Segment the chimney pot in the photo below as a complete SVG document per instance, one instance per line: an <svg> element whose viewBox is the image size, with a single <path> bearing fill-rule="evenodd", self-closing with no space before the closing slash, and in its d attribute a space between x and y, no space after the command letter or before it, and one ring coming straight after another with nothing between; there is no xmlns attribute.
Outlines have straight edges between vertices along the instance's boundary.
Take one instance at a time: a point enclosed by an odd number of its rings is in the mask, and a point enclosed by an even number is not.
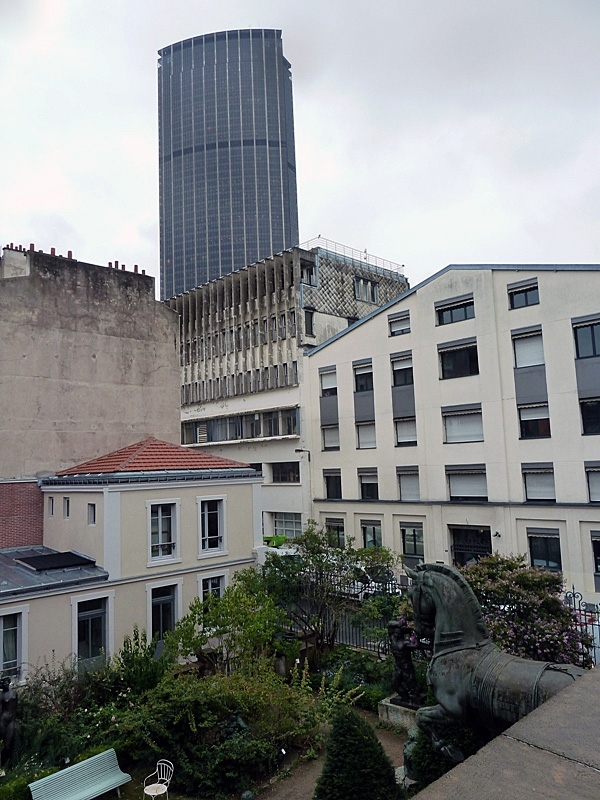
<svg viewBox="0 0 600 800"><path fill-rule="evenodd" d="M51 251L50 251L52 256L55 256L55 247L51 247Z"/></svg>
<svg viewBox="0 0 600 800"><path fill-rule="evenodd" d="M142 273L140 274L144 275L146 274L144 269L142 269Z"/></svg>
<svg viewBox="0 0 600 800"><path fill-rule="evenodd" d="M122 264L121 266L121 270L125 270L126 268L125 264Z"/></svg>
<svg viewBox="0 0 600 800"><path fill-rule="evenodd" d="M72 259L72 251L70 250L68 250L67 258Z"/></svg>
<svg viewBox="0 0 600 800"><path fill-rule="evenodd" d="M116 259L115 261L115 269L118 269L119 265L119 263Z"/></svg>
<svg viewBox="0 0 600 800"><path fill-rule="evenodd" d="M35 247L34 243L30 243L29 247L30 251L34 251ZM12 248L12 243L11 246Z"/></svg>
<svg viewBox="0 0 600 800"><path fill-rule="evenodd" d="M112 270L112 262L108 262L108 268L111 268Z"/></svg>
<svg viewBox="0 0 600 800"><path fill-rule="evenodd" d="M138 273L138 266L136 263L134 266L134 272L137 273Z"/></svg>

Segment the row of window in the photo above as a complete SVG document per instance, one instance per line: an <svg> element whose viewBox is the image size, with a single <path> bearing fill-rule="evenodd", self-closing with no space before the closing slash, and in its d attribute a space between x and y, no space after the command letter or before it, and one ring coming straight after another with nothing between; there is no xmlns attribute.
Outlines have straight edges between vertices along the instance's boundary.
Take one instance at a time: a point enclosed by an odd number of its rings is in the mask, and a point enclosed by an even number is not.
<svg viewBox="0 0 600 800"><path fill-rule="evenodd" d="M185 341L180 348L180 360L181 366L192 364L210 358L228 354L265 344L269 342L296 336L296 316L295 309L269 317L263 317L227 330L222 330L213 335Z"/></svg>
<svg viewBox="0 0 600 800"><path fill-rule="evenodd" d="M87 525L96 525L97 512L96 503L87 503ZM63 519L69 519L71 516L71 500L70 496L63 496L62 501L62 515ZM55 514L55 498L51 494L48 498L48 515L52 518Z"/></svg>
<svg viewBox="0 0 600 800"><path fill-rule="evenodd" d="M448 525L450 551L452 555L452 561L455 566L463 566L478 561L480 557L491 554L493 550L491 529L487 526L462 526ZM562 570L562 562L560 542L560 533L558 528L526 527L531 566L557 571ZM423 524L412 522L400 522L403 562L411 567L423 562L425 557L425 548ZM360 521L361 542L363 547L382 547L382 520L361 520ZM333 535L335 543L342 547L345 541L344 518L325 518L325 526ZM600 531L591 531L590 541L595 577L600 579Z"/></svg>
<svg viewBox="0 0 600 800"><path fill-rule="evenodd" d="M100 595L77 602L74 623L76 627L76 653L80 668L89 668L100 662L110 652L108 632L112 614L111 604L109 596ZM0 640L2 644L0 651L0 670L3 675L19 677L26 660L28 627L27 622L28 610L26 606L18 610L0 616ZM162 640L167 632L174 630L181 602L178 595L181 590L181 584L169 584L150 587L150 601L149 638ZM226 578L225 574L209 574L199 579L200 596L204 599L210 595L220 597L224 591Z"/></svg>
<svg viewBox="0 0 600 800"><path fill-rule="evenodd" d="M474 318L475 314L475 307L473 293L459 297L437 302L434 305L436 324L440 326ZM514 309L539 304L539 293L537 279L532 280L518 285L512 284L507 287L508 297L508 309ZM388 319L389 331L389 336L397 336L410 332L410 318L408 310L389 315Z"/></svg>
<svg viewBox="0 0 600 800"><path fill-rule="evenodd" d="M488 498L486 472L485 465L460 465L445 467L448 494L446 499L456 502L487 502ZM556 502L556 497L553 465L546 462L521 465L525 502L548 503ZM402 502L420 501L419 471L417 466L397 468L398 498ZM379 500L379 485L377 468L357 468L358 498L362 500ZM342 500L342 490L341 469L324 469L323 474L323 485L326 499ZM600 462L585 467L589 502L600 502Z"/></svg>
<svg viewBox="0 0 600 800"><path fill-rule="evenodd" d="M182 423L182 443L186 444L229 441L280 436L297 436L299 432L299 408L289 408L272 411L257 412L249 414L215 418L204 421L198 420Z"/></svg>
<svg viewBox="0 0 600 800"><path fill-rule="evenodd" d="M298 385L298 363L294 360L290 365L286 362L279 364L206 380L197 381L182 385L181 390L181 404L185 405L214 400L289 386Z"/></svg>

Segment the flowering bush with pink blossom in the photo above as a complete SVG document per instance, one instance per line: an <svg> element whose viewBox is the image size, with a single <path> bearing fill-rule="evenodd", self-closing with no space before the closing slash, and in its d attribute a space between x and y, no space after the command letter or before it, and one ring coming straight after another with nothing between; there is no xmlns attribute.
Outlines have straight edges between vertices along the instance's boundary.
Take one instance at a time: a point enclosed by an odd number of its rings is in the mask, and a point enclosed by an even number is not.
<svg viewBox="0 0 600 800"><path fill-rule="evenodd" d="M584 666L591 666L590 649L591 641L577 624L575 612L562 602L563 582L562 573L529 567L525 556L520 555L502 556L495 554L480 558L478 563L464 567L461 572L469 583L481 605L492 640L504 651L526 658L555 663L572 663Z"/></svg>

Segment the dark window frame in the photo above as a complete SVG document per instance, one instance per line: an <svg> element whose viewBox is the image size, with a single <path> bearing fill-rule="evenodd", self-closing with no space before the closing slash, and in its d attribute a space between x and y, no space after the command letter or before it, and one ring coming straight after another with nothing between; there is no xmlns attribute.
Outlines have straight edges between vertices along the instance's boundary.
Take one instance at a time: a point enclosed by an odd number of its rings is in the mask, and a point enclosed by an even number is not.
<svg viewBox="0 0 600 800"><path fill-rule="evenodd" d="M440 326L475 318L474 299L470 299L457 303L439 307L436 310L437 324Z"/></svg>
<svg viewBox="0 0 600 800"><path fill-rule="evenodd" d="M462 347L450 348L446 350L439 350L441 376L440 380L446 380L477 375L479 374L479 370L477 344L473 343Z"/></svg>
<svg viewBox="0 0 600 800"><path fill-rule="evenodd" d="M300 483L300 464L298 460L293 462L274 462L271 464L272 472L272 482L278 484L287 483L291 483L295 484Z"/></svg>
<svg viewBox="0 0 600 800"><path fill-rule="evenodd" d="M508 289L509 301L509 306L510 310L539 304L539 289L537 283L513 289ZM524 302L520 302L521 298Z"/></svg>

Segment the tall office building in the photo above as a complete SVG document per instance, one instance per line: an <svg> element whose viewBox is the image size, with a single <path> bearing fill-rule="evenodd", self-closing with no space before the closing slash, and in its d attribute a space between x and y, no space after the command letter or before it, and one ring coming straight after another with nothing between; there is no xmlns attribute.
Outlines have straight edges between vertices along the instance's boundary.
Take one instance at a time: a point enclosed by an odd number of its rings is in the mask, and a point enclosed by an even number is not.
<svg viewBox="0 0 600 800"><path fill-rule="evenodd" d="M159 50L158 76L159 104L160 226L161 296L166 299L298 244L298 225L291 75L289 62L283 56L280 30L235 30L198 36Z"/></svg>

